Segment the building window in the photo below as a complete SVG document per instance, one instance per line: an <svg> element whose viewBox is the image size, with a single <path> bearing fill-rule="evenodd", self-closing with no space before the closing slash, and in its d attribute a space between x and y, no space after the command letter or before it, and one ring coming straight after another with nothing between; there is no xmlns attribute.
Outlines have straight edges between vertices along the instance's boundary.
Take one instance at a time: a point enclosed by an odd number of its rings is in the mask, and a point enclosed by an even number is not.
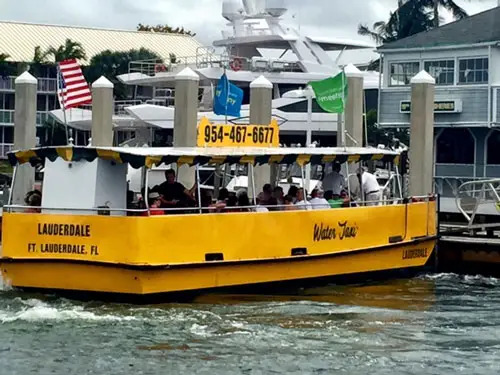
<svg viewBox="0 0 500 375"><path fill-rule="evenodd" d="M475 156L475 143L471 133L470 133L468 129L450 128L442 131L437 140L436 155L436 162L446 164L474 164Z"/></svg>
<svg viewBox="0 0 500 375"><path fill-rule="evenodd" d="M488 58L472 58L470 59L459 59L459 83L464 84L481 84L488 83Z"/></svg>
<svg viewBox="0 0 500 375"><path fill-rule="evenodd" d="M424 62L424 68L429 74L435 78L437 85L454 85L454 78L455 64L454 60L441 60L439 61L428 61Z"/></svg>
<svg viewBox="0 0 500 375"><path fill-rule="evenodd" d="M488 138L487 145L487 164L500 165L500 131L493 131Z"/></svg>
<svg viewBox="0 0 500 375"><path fill-rule="evenodd" d="M420 62L402 62L400 63L390 63L390 86L396 86L409 85L412 78L419 72L420 68Z"/></svg>

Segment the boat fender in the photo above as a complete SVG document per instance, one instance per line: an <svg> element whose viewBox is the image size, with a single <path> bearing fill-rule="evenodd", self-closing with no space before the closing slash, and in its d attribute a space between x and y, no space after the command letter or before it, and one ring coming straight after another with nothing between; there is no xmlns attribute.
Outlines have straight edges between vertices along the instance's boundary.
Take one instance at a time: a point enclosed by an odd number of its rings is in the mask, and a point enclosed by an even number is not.
<svg viewBox="0 0 500 375"><path fill-rule="evenodd" d="M235 58L231 61L230 66L233 71L238 71L242 69L243 65L243 63L241 59L239 58Z"/></svg>

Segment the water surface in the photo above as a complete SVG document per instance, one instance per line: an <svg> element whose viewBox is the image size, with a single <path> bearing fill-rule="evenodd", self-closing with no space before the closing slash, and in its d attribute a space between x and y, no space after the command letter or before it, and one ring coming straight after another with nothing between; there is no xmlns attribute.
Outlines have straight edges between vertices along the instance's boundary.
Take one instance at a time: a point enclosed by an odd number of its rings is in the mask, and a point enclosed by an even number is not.
<svg viewBox="0 0 500 375"><path fill-rule="evenodd" d="M270 296L206 295L189 304L171 304L140 306L94 302L77 302L50 296L27 294L3 288L0 292L0 374L191 374L326 374L335 373L358 374L500 374L500 279L440 274L366 285L334 286L303 290L298 296Z"/></svg>

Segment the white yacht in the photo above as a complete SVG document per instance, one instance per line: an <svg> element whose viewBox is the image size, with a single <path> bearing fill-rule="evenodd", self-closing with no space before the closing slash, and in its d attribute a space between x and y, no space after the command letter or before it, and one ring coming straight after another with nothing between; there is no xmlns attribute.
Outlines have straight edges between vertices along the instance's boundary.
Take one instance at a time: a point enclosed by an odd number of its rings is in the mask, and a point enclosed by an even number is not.
<svg viewBox="0 0 500 375"><path fill-rule="evenodd" d="M222 32L223 39L215 41L211 47L200 48L196 56L172 57L170 62L150 60L131 62L128 73L117 77L121 82L135 87L137 92L148 92L153 99L118 103L119 108L116 112L115 126L116 130L153 129L159 130L170 138L173 131L174 117L175 75L189 65L200 77L200 85L203 89L200 95L200 117L208 117L211 121L220 122L226 119L222 116L217 116L212 112L213 90L224 71L231 82L242 88L244 92L244 102L239 119L229 118L232 122L246 122L249 117L249 84L263 74L273 85L273 115L280 125L281 142L285 144L305 144L307 125L307 100L303 88L311 81L325 79L338 73L343 66L352 63L365 67L369 61L368 52L375 58L374 46L363 42L332 38L305 36L292 27L283 25L282 17L287 11L284 0L224 0L222 4L222 15L228 22L229 30ZM325 113L313 100L312 127L312 140L323 146L335 146L338 122L337 114ZM380 76L377 72L364 71L366 109L376 108ZM69 125L80 130L90 130L90 114L83 109L70 118ZM353 58L352 51L361 52L363 60L358 62ZM55 110L53 115L62 121L62 114Z"/></svg>

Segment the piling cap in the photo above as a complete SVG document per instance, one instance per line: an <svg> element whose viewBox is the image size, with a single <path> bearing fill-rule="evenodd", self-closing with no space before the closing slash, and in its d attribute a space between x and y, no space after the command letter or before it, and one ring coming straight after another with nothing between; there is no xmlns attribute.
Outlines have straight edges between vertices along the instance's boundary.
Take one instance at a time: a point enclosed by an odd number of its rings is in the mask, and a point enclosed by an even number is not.
<svg viewBox="0 0 500 375"><path fill-rule="evenodd" d="M114 86L112 82L109 81L106 77L102 76L92 84L92 88L106 88L113 89Z"/></svg>
<svg viewBox="0 0 500 375"><path fill-rule="evenodd" d="M30 84L37 85L37 79L27 71L25 71L25 72L15 79L15 84Z"/></svg>
<svg viewBox="0 0 500 375"><path fill-rule="evenodd" d="M263 88L272 89L273 87L272 83L266 78L262 75L250 83L250 87L251 89L256 88Z"/></svg>
<svg viewBox="0 0 500 375"><path fill-rule="evenodd" d="M421 71L410 80L411 84L419 84L423 83L430 84L435 84L435 79L428 73L424 70Z"/></svg>
<svg viewBox="0 0 500 375"><path fill-rule="evenodd" d="M346 77L350 77L363 78L363 73L355 66L351 63L344 67L344 72L346 76Z"/></svg>
<svg viewBox="0 0 500 375"><path fill-rule="evenodd" d="M188 67L187 67L184 69L175 76L175 80L186 80L199 81L199 75L190 68Z"/></svg>

